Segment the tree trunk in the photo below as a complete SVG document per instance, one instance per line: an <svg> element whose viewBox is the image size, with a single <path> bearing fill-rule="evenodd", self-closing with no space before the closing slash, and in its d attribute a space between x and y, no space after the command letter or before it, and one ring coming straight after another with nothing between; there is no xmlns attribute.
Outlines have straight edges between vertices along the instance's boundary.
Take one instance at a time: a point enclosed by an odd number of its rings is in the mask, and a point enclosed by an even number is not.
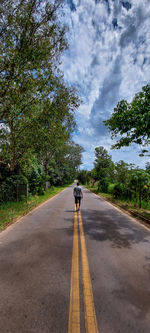
<svg viewBox="0 0 150 333"><path fill-rule="evenodd" d="M139 189L139 208L141 208L141 189Z"/></svg>

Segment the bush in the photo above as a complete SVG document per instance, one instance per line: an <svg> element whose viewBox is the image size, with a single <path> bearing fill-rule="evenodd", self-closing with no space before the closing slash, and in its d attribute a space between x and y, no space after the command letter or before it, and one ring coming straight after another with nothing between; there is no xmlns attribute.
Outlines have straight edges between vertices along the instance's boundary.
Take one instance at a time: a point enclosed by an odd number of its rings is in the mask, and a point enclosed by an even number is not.
<svg viewBox="0 0 150 333"><path fill-rule="evenodd" d="M8 177L2 182L1 186L0 195L0 202L8 201L12 201L17 199L17 184L27 184L28 182L27 178L25 176L21 175L13 175Z"/></svg>
<svg viewBox="0 0 150 333"><path fill-rule="evenodd" d="M32 171L29 177L29 190L32 194L36 194L43 195L45 191L46 177L45 173L42 167L38 167L33 170Z"/></svg>
<svg viewBox="0 0 150 333"><path fill-rule="evenodd" d="M123 191L123 189L122 184L118 184L120 183L114 185L113 194L114 198L118 199L122 197Z"/></svg>
<svg viewBox="0 0 150 333"><path fill-rule="evenodd" d="M108 191L108 187L109 183L107 178L103 178L99 181L98 186L98 191L103 191L101 192L107 193Z"/></svg>
<svg viewBox="0 0 150 333"><path fill-rule="evenodd" d="M108 186L108 192L109 194L113 194L114 192L114 188L115 184L110 183Z"/></svg>

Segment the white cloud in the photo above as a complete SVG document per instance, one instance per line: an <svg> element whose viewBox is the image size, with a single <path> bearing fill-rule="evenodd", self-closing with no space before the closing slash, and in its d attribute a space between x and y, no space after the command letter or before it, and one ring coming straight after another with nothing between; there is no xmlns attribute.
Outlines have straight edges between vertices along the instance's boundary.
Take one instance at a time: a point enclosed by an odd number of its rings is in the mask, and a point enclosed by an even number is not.
<svg viewBox="0 0 150 333"><path fill-rule="evenodd" d="M83 103L80 107L76 115L76 119L79 127L78 134L73 135L76 142L82 145L85 150L83 167L88 165L88 168L92 167L92 162L94 158L94 148L99 145L103 145L110 151L110 147L112 143L107 130L103 124L103 120L108 118L117 102L123 98L131 101L135 94L140 91L143 85L147 84L149 80L150 60L150 36L149 27L150 5L148 0L135 0L123 2L119 0L98 1L90 0L66 0L70 7L66 5L65 10L66 14L65 21L70 27L68 38L70 46L69 50L64 54L62 66L65 74L65 79L76 85L80 92ZM139 149L132 146L130 148L122 149L118 151L111 151L113 159L123 159L127 162L133 162L132 158L142 166L146 159L138 158Z"/></svg>

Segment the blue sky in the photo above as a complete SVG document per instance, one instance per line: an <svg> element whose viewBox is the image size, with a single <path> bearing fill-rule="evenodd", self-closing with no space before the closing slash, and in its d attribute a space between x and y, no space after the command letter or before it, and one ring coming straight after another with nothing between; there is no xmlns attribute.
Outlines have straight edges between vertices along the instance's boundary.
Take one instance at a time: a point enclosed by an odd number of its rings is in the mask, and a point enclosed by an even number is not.
<svg viewBox="0 0 150 333"><path fill-rule="evenodd" d="M140 91L143 86L150 82L150 0L66 0L64 11L64 20L69 29L67 36L69 44L69 48L62 57L62 67L65 79L68 83L76 86L83 101L76 114L77 130L72 138L84 148L82 168L92 169L94 160L94 148L100 146L104 146L112 156L113 161L116 162L120 160L144 167L149 158L139 158L140 147L134 144L130 147L126 147L119 150L111 150L111 145L115 142L111 140L110 134L107 129L103 124L103 120L108 119L117 103L120 99L126 99L130 102L136 93Z"/></svg>

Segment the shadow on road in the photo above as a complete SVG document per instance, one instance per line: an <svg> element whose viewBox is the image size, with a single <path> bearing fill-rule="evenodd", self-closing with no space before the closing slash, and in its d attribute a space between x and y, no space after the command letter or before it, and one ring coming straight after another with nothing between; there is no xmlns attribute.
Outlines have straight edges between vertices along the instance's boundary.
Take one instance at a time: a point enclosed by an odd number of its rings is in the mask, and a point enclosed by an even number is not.
<svg viewBox="0 0 150 333"><path fill-rule="evenodd" d="M71 213L69 212L73 213L76 211L74 210L65 210L66 213Z"/></svg>
<svg viewBox="0 0 150 333"><path fill-rule="evenodd" d="M82 210L82 216L84 228L85 235L89 235L91 239L102 242L105 241L112 241L112 247L120 248L122 247L127 248L131 248L132 244L136 244L140 242L150 242L147 238L147 232L139 227L134 225L127 217L122 215L121 213L117 212L112 209L107 210L107 212L104 210L93 210L87 209L89 210Z"/></svg>
<svg viewBox="0 0 150 333"><path fill-rule="evenodd" d="M90 237L90 239L101 242L108 241L112 243L112 248L131 248L132 244L137 244L141 242L149 243L150 241L147 234L146 230L137 225L137 226L126 216L120 213L113 209L105 210L90 210L92 209L85 210L81 210L84 229L84 233ZM65 229L67 233L71 236L73 235L73 218L72 221L72 225ZM70 224L71 220L67 215L67 213L74 212L74 210L66 210L66 215L65 220Z"/></svg>

